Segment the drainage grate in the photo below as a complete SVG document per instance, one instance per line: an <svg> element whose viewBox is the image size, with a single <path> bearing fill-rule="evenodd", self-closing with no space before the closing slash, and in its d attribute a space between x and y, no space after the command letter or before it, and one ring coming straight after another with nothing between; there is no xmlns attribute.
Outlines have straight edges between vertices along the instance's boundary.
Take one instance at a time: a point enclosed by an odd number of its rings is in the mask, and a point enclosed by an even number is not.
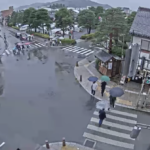
<svg viewBox="0 0 150 150"><path fill-rule="evenodd" d="M92 148L94 148L96 144L96 142L88 139L85 139L84 144L84 146Z"/></svg>

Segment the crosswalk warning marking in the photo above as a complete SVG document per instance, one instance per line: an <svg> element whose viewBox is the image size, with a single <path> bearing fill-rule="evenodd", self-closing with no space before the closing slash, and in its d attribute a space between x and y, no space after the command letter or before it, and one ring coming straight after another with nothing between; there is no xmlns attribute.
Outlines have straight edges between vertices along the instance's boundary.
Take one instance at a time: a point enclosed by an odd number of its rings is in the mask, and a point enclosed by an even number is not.
<svg viewBox="0 0 150 150"><path fill-rule="evenodd" d="M131 138L130 139L130 134L121 133L121 132L114 131L107 129L92 125L88 125L87 127L88 129L96 131L102 133L114 136L127 139L131 140L135 140Z"/></svg>
<svg viewBox="0 0 150 150"><path fill-rule="evenodd" d="M105 125L116 128L129 131L132 131L133 127L131 127L119 124L111 122L104 120L103 123L103 125ZM99 121L99 119L92 117L90 121L96 123L100 122Z"/></svg>
<svg viewBox="0 0 150 150"><path fill-rule="evenodd" d="M137 121L129 119L119 117L108 114L107 113L107 118L119 121L128 123L133 124L135 125L137 122ZM95 110L94 115L98 115L97 116L100 114L98 113L100 112L96 111Z"/></svg>
<svg viewBox="0 0 150 150"><path fill-rule="evenodd" d="M124 148L133 149L134 149L134 144L131 144L127 143L114 140L102 137L88 133L84 132L83 137L91 139L97 141L107 144L120 147Z"/></svg>
<svg viewBox="0 0 150 150"><path fill-rule="evenodd" d="M86 53L91 52L91 50L87 50L87 51L81 53L81 54L85 54Z"/></svg>
<svg viewBox="0 0 150 150"><path fill-rule="evenodd" d="M95 52L93 51L87 54L84 55L87 56Z"/></svg>

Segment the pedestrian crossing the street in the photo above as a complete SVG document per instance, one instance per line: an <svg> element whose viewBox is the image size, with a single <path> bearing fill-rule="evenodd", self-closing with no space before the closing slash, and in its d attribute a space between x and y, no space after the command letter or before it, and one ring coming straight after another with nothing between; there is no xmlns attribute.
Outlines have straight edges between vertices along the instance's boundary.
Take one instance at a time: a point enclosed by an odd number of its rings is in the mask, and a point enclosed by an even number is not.
<svg viewBox="0 0 150 150"><path fill-rule="evenodd" d="M62 50L71 52L79 54L86 56L88 56L94 53L94 51L89 49L83 48L76 46L69 46L62 49Z"/></svg>
<svg viewBox="0 0 150 150"><path fill-rule="evenodd" d="M133 114L128 112L117 110L112 109L106 113L106 118L103 122L101 127L99 127L99 111L98 108L95 112L94 110L93 116L90 121L90 122L87 127L86 132L84 132L83 136L85 140L84 144L86 147L86 144L85 144L87 140L92 141L95 143L96 149L100 147L98 145L102 144L106 144L112 146L124 149L134 149L134 139L130 138L130 134L134 126L137 122L137 114ZM93 148L95 148L94 146Z"/></svg>
<svg viewBox="0 0 150 150"><path fill-rule="evenodd" d="M33 49L45 47L47 46L41 43L35 42L34 42L29 45L29 49ZM11 54L12 54L13 50L14 49L7 49L9 50L5 50L2 54L2 56L8 55L7 56Z"/></svg>

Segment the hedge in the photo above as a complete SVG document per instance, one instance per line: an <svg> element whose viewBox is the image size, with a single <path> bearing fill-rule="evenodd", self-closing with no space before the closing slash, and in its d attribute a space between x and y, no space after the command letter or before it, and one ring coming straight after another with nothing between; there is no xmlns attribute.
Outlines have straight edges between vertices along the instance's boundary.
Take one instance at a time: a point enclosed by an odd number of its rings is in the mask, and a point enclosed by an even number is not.
<svg viewBox="0 0 150 150"><path fill-rule="evenodd" d="M51 37L47 34L44 34L36 32L27 31L27 33L34 34L32 35L37 36L45 39L49 39Z"/></svg>
<svg viewBox="0 0 150 150"><path fill-rule="evenodd" d="M93 33L89 34L82 35L80 39L84 39L89 40L94 38L95 34Z"/></svg>
<svg viewBox="0 0 150 150"><path fill-rule="evenodd" d="M62 45L72 45L76 44L76 41L74 39L70 39L66 38L65 39L61 39Z"/></svg>
<svg viewBox="0 0 150 150"><path fill-rule="evenodd" d="M19 28L15 26L13 26L11 27L17 30L19 30Z"/></svg>

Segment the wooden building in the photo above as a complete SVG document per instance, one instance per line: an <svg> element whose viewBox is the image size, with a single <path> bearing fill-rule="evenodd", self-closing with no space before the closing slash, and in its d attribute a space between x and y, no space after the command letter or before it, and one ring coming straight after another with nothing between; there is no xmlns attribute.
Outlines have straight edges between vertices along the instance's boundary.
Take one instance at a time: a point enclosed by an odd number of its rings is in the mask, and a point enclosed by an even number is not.
<svg viewBox="0 0 150 150"><path fill-rule="evenodd" d="M97 68L100 73L107 76L112 77L116 76L116 75L120 74L121 68L121 58L117 56L112 55L103 50L102 50L96 54L95 57L96 57L98 61L97 62Z"/></svg>

